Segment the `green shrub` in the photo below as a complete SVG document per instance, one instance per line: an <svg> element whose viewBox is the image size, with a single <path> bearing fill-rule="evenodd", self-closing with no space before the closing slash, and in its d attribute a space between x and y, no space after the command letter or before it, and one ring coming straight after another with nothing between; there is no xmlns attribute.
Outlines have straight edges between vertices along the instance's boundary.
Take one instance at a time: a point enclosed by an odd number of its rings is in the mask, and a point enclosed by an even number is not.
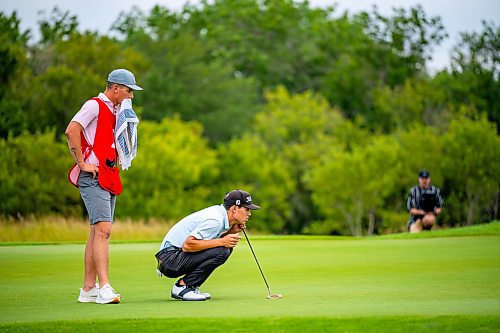
<svg viewBox="0 0 500 333"><path fill-rule="evenodd" d="M25 133L16 137L10 136L6 139L0 139L0 202L1 214L5 216L26 216L30 214L42 215L47 214L76 214L81 211L79 204L80 200L78 191L68 183L67 174L72 163L66 144L56 140L54 131L48 131L44 133L31 134Z"/></svg>

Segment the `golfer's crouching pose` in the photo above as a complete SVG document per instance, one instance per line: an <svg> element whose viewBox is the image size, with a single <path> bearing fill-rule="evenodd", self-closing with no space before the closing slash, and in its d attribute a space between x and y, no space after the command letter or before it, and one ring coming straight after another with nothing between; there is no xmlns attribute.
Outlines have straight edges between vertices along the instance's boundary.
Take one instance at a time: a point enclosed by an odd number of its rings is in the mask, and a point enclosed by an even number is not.
<svg viewBox="0 0 500 333"><path fill-rule="evenodd" d="M164 238L159 252L155 255L158 261L158 270L164 275L170 278L177 278L183 276L172 287L171 298L189 301L203 301L212 297L209 293L202 293L198 288L203 284L216 268L224 264L231 254L233 249L238 243L241 237L238 233L244 229L252 211L261 208L254 204L249 193L241 190L233 190L226 195L223 204L209 207L185 217L171 228Z"/></svg>

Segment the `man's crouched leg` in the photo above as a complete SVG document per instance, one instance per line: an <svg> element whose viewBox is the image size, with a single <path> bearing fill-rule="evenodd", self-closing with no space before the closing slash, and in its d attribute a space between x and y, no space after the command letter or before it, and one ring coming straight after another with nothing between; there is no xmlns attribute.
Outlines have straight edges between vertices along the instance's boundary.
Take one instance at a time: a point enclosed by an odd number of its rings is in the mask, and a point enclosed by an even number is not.
<svg viewBox="0 0 500 333"><path fill-rule="evenodd" d="M435 217L434 213L428 213L423 217L422 222L422 226L424 230L431 230L434 225L436 221L436 217Z"/></svg>
<svg viewBox="0 0 500 333"><path fill-rule="evenodd" d="M211 298L210 294L201 292L198 288L202 285L215 269L225 263L231 254L233 249L222 247L217 247L197 252L184 252L180 249L176 251L170 251L156 256L159 261L158 269L166 276L172 278L176 278L185 275L182 279L185 285L180 285L178 281L173 285L171 297L186 300L203 300Z"/></svg>
<svg viewBox="0 0 500 333"><path fill-rule="evenodd" d="M186 285L191 286L200 287L212 273L215 269L225 263L231 254L232 253L232 249L224 247L217 247L198 252L201 259L196 260L196 264L192 266L192 270L187 272L183 279Z"/></svg>

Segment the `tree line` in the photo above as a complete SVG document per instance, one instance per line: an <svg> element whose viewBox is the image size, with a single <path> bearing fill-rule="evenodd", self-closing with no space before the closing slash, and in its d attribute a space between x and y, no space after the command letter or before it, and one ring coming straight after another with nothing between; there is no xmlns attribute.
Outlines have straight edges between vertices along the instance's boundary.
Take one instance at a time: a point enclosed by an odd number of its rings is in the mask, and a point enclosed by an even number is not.
<svg viewBox="0 0 500 333"><path fill-rule="evenodd" d="M359 13L339 13L333 8L312 8L307 2L246 0L242 1L217 0L185 7L177 13L157 5L147 14L136 8L118 15L108 35L79 30L77 17L57 8L39 20L40 40L33 43L30 31L22 31L17 13L0 13L0 214L13 217L50 214L81 216L83 210L77 190L67 183L66 173L72 162L61 133L83 102L104 89L106 75L114 68L126 68L134 72L144 91L136 94L133 105L141 120L139 127L139 153L130 170L122 173L125 189L116 212L117 217L177 219L191 211L221 201L225 192L236 187L247 189L264 208L254 214L254 227L272 233L369 234L400 231L407 219L405 200L409 187L415 184L419 168L429 168L434 183L442 189L446 207L438 223L450 226L484 222L498 218L500 182L499 81L500 28L492 22L484 22L480 32L464 32L451 54L451 67L432 74L426 69L433 48L448 36L439 17L429 17L420 6L396 9L386 17L375 8Z"/></svg>

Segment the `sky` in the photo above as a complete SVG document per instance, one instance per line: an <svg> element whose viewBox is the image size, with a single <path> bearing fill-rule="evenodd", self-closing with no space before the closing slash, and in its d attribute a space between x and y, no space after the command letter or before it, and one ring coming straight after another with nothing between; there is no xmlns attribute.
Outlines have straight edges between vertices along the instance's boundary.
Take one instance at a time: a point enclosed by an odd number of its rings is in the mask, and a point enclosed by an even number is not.
<svg viewBox="0 0 500 333"><path fill-rule="evenodd" d="M429 71L434 72L449 66L450 51L458 41L460 32L480 31L482 27L481 20L488 20L500 25L500 0L364 0L308 0L312 7L323 7L337 5L337 15L346 11L354 13L364 10L370 10L375 3L383 15L390 15L393 7L401 7L408 8L417 4L422 5L427 16L440 16L449 36L442 44L434 48L432 61L428 65ZM40 18L40 11L45 11L47 15L54 6L77 16L81 30L88 30L97 31L104 34L109 32L109 28L122 11L129 11L134 5L147 13L154 5L159 4L174 10L179 10L189 1L183 0L81 0L0 0L0 11L10 15L12 11L16 11L21 20L21 29L31 29L33 37L38 39L37 22ZM190 4L198 4L200 0L189 0Z"/></svg>

